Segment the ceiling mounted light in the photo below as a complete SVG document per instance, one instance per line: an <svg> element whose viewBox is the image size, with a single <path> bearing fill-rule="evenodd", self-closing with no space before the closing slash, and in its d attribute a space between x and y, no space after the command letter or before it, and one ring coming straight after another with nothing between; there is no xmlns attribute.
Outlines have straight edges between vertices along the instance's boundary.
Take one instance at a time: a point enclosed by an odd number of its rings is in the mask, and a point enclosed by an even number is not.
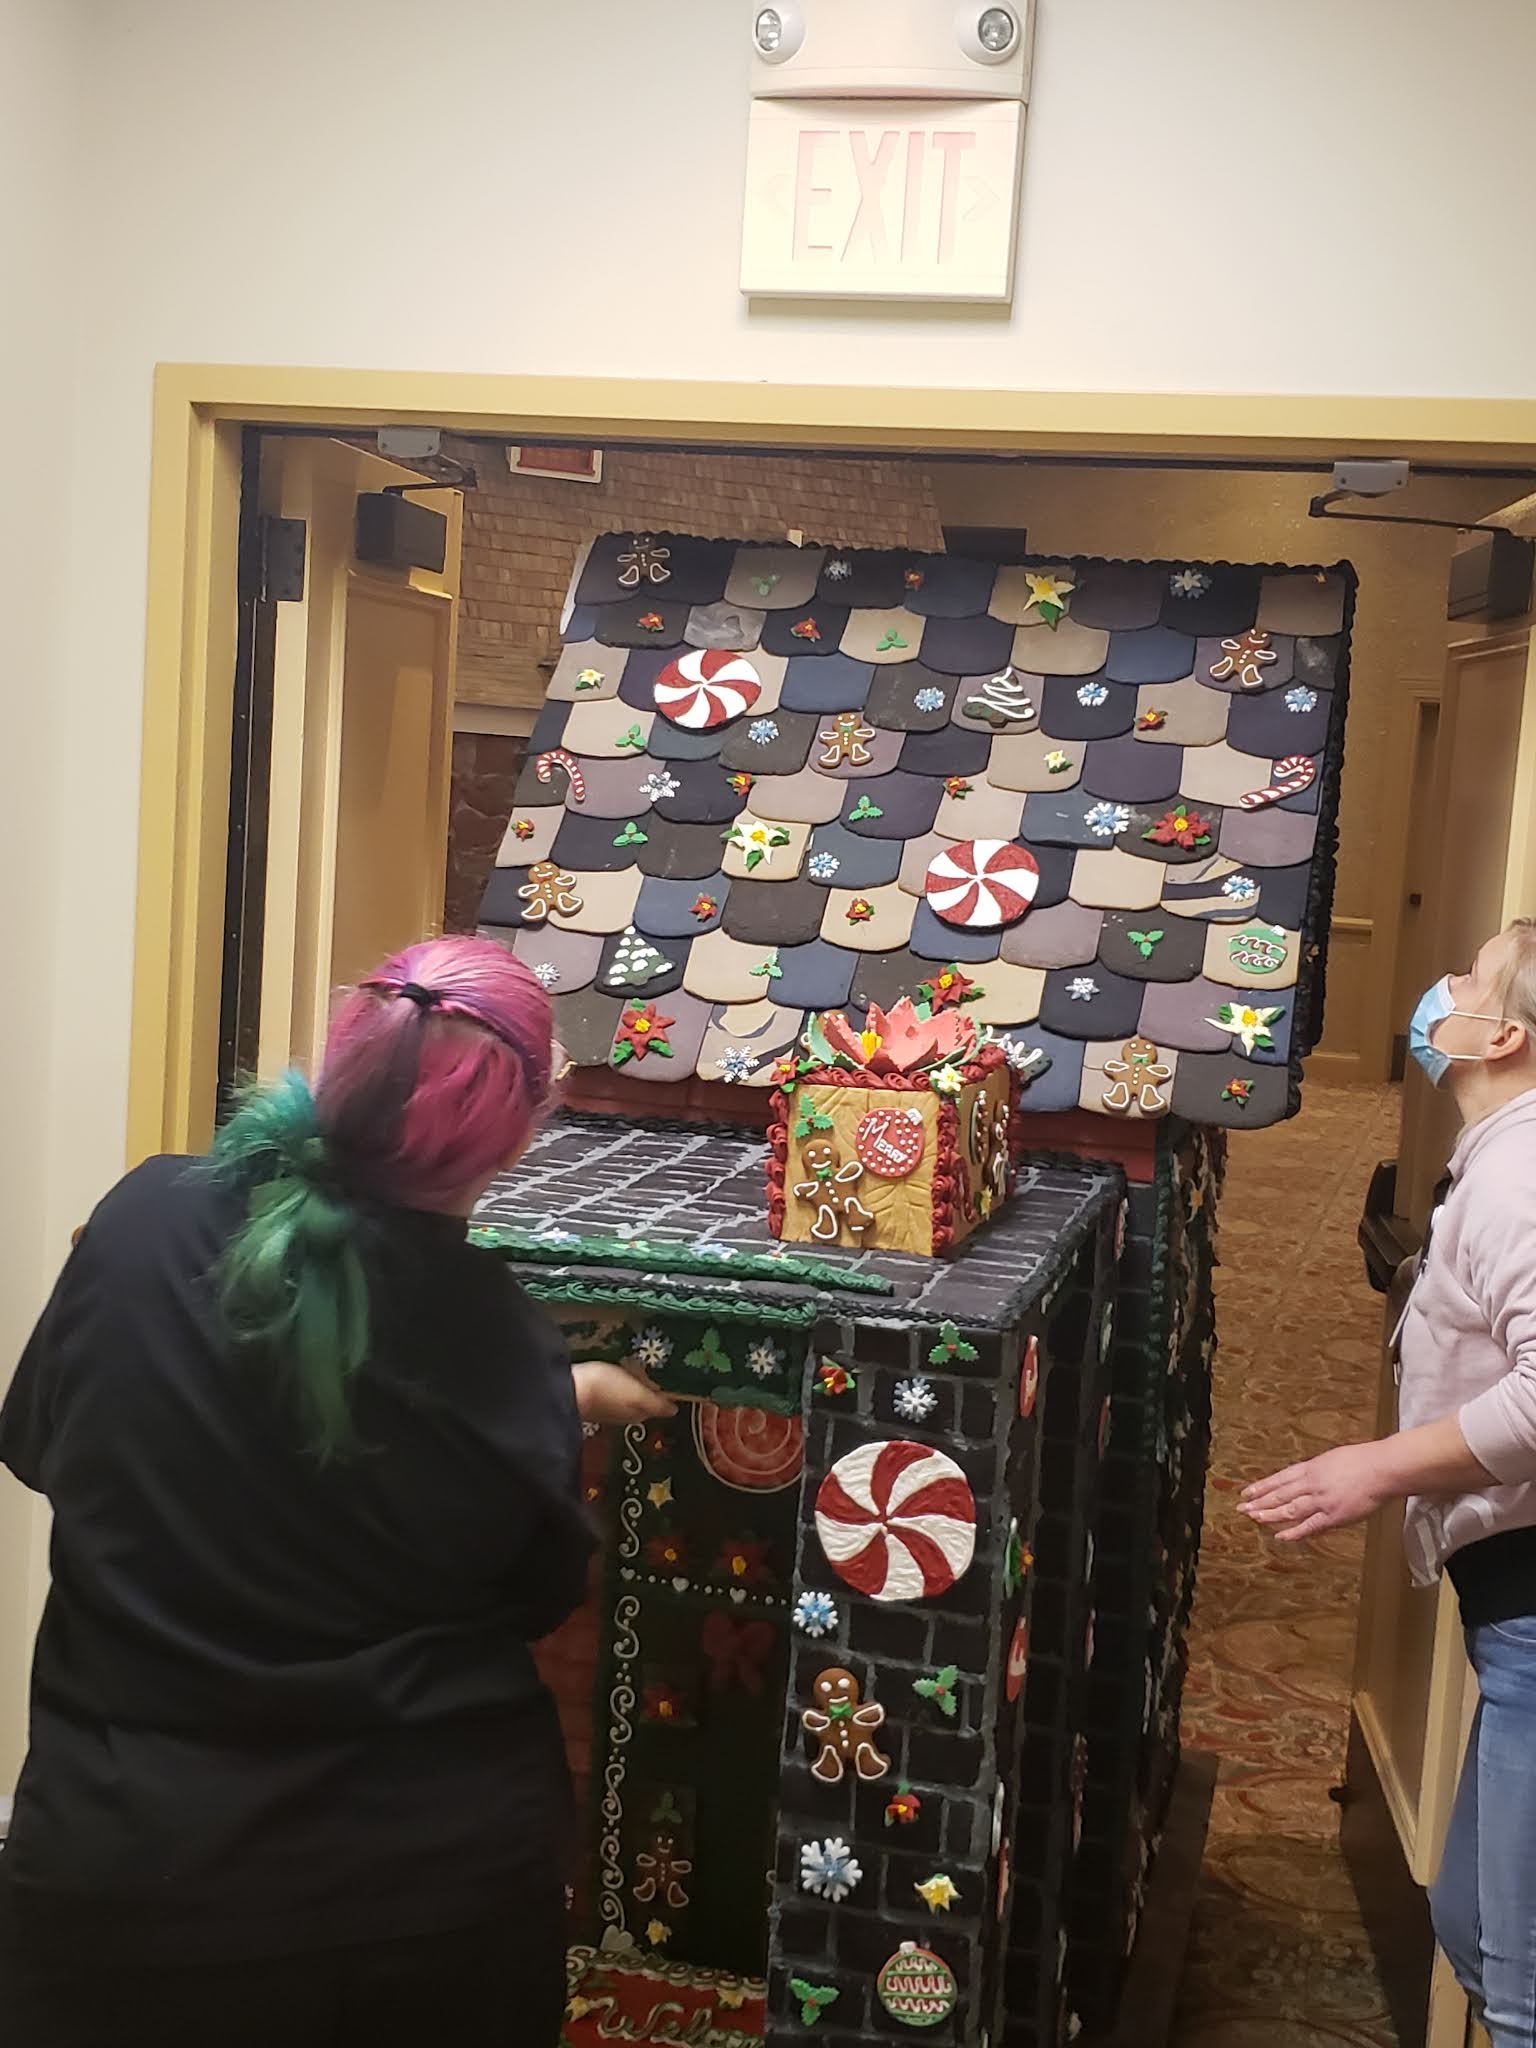
<svg viewBox="0 0 1536 2048"><path fill-rule="evenodd" d="M998 56L1006 55L1017 38L1018 27L1011 13L1004 7L991 7L981 14L978 24L978 37L984 49L990 54Z"/></svg>
<svg viewBox="0 0 1536 2048"><path fill-rule="evenodd" d="M779 0L779 4L760 8L755 17L753 27L753 43L758 57L767 63L783 63L796 54L804 39L804 22L798 0Z"/></svg>
<svg viewBox="0 0 1536 2048"><path fill-rule="evenodd" d="M973 61L985 64L1001 64L1017 52L1022 34L1018 12L1011 6L998 4L978 7L973 0L967 0L956 12L956 32L962 48Z"/></svg>

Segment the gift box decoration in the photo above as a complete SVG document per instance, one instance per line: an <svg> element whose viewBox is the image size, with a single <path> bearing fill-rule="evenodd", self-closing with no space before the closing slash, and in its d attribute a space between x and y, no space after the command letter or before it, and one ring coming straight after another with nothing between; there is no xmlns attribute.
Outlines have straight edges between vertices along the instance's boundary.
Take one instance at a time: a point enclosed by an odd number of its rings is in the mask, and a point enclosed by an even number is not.
<svg viewBox="0 0 1536 2048"><path fill-rule="evenodd" d="M981 993L952 965L921 986L919 1002L904 996L887 1012L872 1004L862 1030L838 1011L811 1020L799 1053L780 1062L769 1134L769 1221L773 1234L784 1240L944 1255L955 1249L1006 1202L1013 1185L1012 1124L1021 1083L1006 1054L975 1022L964 1006Z"/></svg>

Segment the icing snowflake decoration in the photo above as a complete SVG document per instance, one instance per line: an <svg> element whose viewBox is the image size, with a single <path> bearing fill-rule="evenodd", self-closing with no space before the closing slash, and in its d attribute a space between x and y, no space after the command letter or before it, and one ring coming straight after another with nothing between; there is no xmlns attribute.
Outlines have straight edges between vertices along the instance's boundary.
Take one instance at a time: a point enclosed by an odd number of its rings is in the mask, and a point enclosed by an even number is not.
<svg viewBox="0 0 1536 2048"><path fill-rule="evenodd" d="M540 1242L549 1245L565 1245L577 1243L579 1239L577 1233L557 1227L546 1227L538 1233Z"/></svg>
<svg viewBox="0 0 1536 2048"><path fill-rule="evenodd" d="M1068 993L1071 1000L1091 1000L1098 992L1098 985L1090 976L1076 976L1068 985Z"/></svg>
<svg viewBox="0 0 1536 2048"><path fill-rule="evenodd" d="M1088 829L1100 838L1112 838L1128 830L1131 822L1131 814L1127 805L1108 802L1097 802L1084 813L1084 822Z"/></svg>
<svg viewBox="0 0 1536 2048"><path fill-rule="evenodd" d="M720 1076L723 1081L734 1083L744 1082L760 1063L758 1057L747 1048L736 1046L724 1048L719 1060Z"/></svg>
<svg viewBox="0 0 1536 2048"><path fill-rule="evenodd" d="M1254 901L1260 893L1258 884L1249 876L1242 874L1228 876L1221 884L1222 893L1235 903L1244 904Z"/></svg>
<svg viewBox="0 0 1536 2048"><path fill-rule="evenodd" d="M1086 708L1100 708L1108 701L1109 693L1108 686L1100 682L1091 681L1081 684L1076 693L1078 702Z"/></svg>
<svg viewBox="0 0 1536 2048"><path fill-rule="evenodd" d="M838 872L840 865L839 857L825 851L818 851L811 856L808 862L808 872L813 880L824 882L830 882Z"/></svg>
<svg viewBox="0 0 1536 2048"><path fill-rule="evenodd" d="M924 686L915 693L913 701L916 708L926 713L936 712L944 708L945 698L943 690L933 686Z"/></svg>
<svg viewBox="0 0 1536 2048"><path fill-rule="evenodd" d="M768 1378L779 1372L784 1364L784 1351L769 1339L763 1338L754 1343L747 1351L745 1362L747 1369L758 1378Z"/></svg>
<svg viewBox="0 0 1536 2048"><path fill-rule="evenodd" d="M1305 714L1315 709L1317 702L1317 693L1311 689L1304 686L1296 686L1287 690L1284 695L1284 702L1288 711L1295 714Z"/></svg>
<svg viewBox="0 0 1536 2048"><path fill-rule="evenodd" d="M852 565L845 559L839 557L827 562L824 573L828 580L839 581L848 580L852 574Z"/></svg>
<svg viewBox="0 0 1536 2048"><path fill-rule="evenodd" d="M893 1406L897 1415L904 1421L921 1422L932 1414L937 1405L937 1396L928 1380L920 1376L901 1382L893 1392Z"/></svg>
<svg viewBox="0 0 1536 2048"><path fill-rule="evenodd" d="M1182 599L1191 600L1203 597L1211 587L1212 580L1209 574L1197 568L1187 567L1173 573L1168 580L1171 595Z"/></svg>
<svg viewBox="0 0 1536 2048"><path fill-rule="evenodd" d="M835 1630L838 1624L838 1614L834 1601L827 1593L807 1591L800 1594L793 1610L794 1624L799 1631L815 1640Z"/></svg>
<svg viewBox="0 0 1536 2048"><path fill-rule="evenodd" d="M652 802L669 798L677 794L680 786L676 779L665 770L658 770L650 773L641 785L641 795Z"/></svg>
<svg viewBox="0 0 1536 2048"><path fill-rule="evenodd" d="M863 1873L848 1844L840 1838L832 1837L823 1842L812 1841L803 1845L800 1852L801 1888L834 1903L840 1903L861 1882Z"/></svg>
<svg viewBox="0 0 1536 2048"><path fill-rule="evenodd" d="M755 721L748 727L748 736L752 743L766 747L779 737L779 729L774 719L764 718Z"/></svg>
<svg viewBox="0 0 1536 2048"><path fill-rule="evenodd" d="M697 1256L724 1261L729 1261L737 1255L732 1246L712 1241L702 1241L694 1246L694 1251Z"/></svg>
<svg viewBox="0 0 1536 2048"><path fill-rule="evenodd" d="M673 1346L670 1339L658 1327L652 1326L642 1331L634 1344L632 1354L636 1362L648 1373L653 1373L665 1366L671 1355Z"/></svg>
<svg viewBox="0 0 1536 2048"><path fill-rule="evenodd" d="M548 990L553 988L560 978L560 971L556 965L548 961L541 961L532 966L531 971L542 987Z"/></svg>

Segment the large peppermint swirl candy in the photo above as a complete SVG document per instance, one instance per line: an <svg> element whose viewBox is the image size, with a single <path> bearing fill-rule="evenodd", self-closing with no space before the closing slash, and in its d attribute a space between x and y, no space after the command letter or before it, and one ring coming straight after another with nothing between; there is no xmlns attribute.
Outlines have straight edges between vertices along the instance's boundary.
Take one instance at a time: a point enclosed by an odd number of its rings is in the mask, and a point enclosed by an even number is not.
<svg viewBox="0 0 1536 2048"><path fill-rule="evenodd" d="M721 1406L705 1399L694 1405L695 1444L702 1463L723 1485L745 1492L776 1492L798 1481L805 1460L802 1418L744 1406Z"/></svg>
<svg viewBox="0 0 1536 2048"><path fill-rule="evenodd" d="M1014 923L1028 911L1040 884L1038 863L1026 849L1010 841L979 839L961 842L940 852L930 863L925 880L925 894L934 914L947 924L968 929L991 929Z"/></svg>
<svg viewBox="0 0 1536 2048"><path fill-rule="evenodd" d="M691 731L710 730L742 715L754 705L761 693L762 684L752 664L738 653L704 649L691 651L668 665L659 673L653 689L656 707L669 721Z"/></svg>
<svg viewBox="0 0 1536 2048"><path fill-rule="evenodd" d="M816 1497L815 1524L823 1552L838 1577L858 1592L881 1603L933 1598L951 1588L972 1564L975 1547L976 1504L972 1490L961 1468L942 1452L917 1442L899 1439L867 1444L837 1460L823 1480Z"/></svg>

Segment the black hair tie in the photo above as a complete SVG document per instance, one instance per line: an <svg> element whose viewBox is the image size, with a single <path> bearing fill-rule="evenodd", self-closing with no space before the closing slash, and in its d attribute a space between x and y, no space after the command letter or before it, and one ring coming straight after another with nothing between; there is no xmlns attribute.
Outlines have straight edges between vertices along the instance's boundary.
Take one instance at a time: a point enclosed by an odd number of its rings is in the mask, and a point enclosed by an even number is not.
<svg viewBox="0 0 1536 2048"><path fill-rule="evenodd" d="M414 1003L423 1011L429 1011L439 1006L443 999L439 992L424 987L412 981L399 985L397 992L400 996Z"/></svg>

